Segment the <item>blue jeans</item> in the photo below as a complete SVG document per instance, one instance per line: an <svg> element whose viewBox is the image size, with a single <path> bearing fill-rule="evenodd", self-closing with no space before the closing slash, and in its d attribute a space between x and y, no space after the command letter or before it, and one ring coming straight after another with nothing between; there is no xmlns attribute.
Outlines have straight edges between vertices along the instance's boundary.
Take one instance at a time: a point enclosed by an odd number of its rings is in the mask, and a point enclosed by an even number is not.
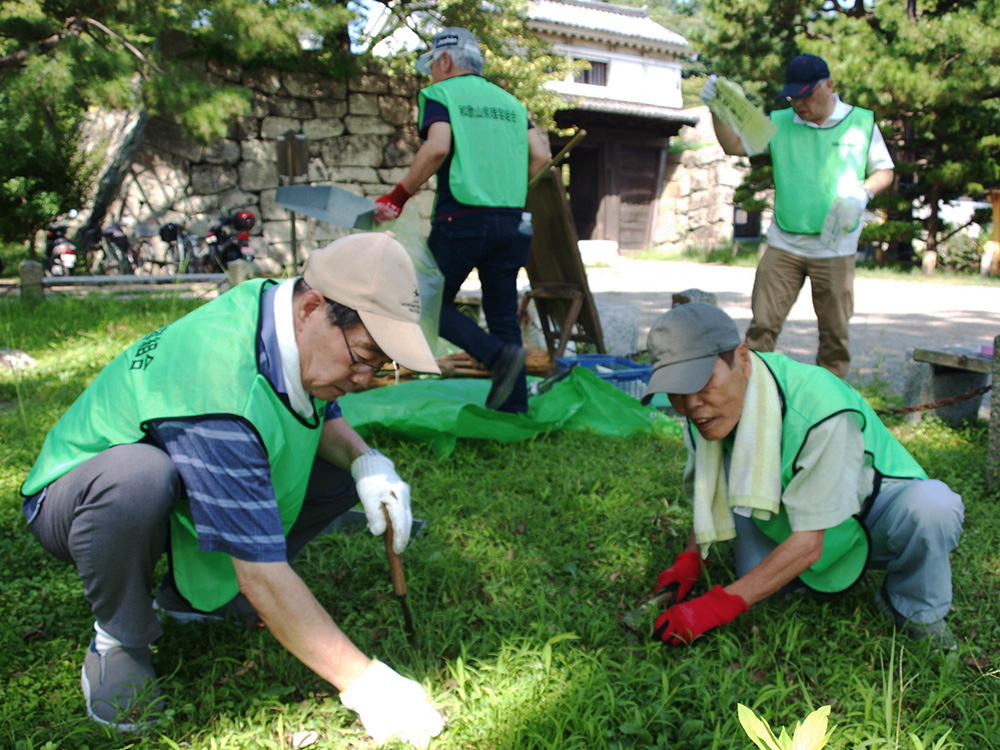
<svg viewBox="0 0 1000 750"><path fill-rule="evenodd" d="M520 268L527 264L530 253L532 235L530 220L523 220L520 212L498 210L477 212L446 218L434 223L427 243L444 278L443 299L440 320L440 335L491 368L505 343L523 345L517 316L518 301L516 280ZM456 308L455 298L461 286L474 268L478 270L482 291L482 301L488 332ZM527 411L526 375L523 368L509 398L499 407L500 411L522 413Z"/></svg>

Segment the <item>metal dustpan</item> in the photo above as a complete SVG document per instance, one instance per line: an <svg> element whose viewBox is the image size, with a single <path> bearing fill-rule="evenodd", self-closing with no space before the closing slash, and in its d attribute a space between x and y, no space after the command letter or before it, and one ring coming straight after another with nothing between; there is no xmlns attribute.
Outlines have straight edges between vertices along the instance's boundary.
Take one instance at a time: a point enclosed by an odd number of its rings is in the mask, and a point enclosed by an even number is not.
<svg viewBox="0 0 1000 750"><path fill-rule="evenodd" d="M296 213L312 217L324 222L339 226L362 229L370 229L373 225L373 217L374 201L335 186L290 185L277 187L276 203Z"/></svg>

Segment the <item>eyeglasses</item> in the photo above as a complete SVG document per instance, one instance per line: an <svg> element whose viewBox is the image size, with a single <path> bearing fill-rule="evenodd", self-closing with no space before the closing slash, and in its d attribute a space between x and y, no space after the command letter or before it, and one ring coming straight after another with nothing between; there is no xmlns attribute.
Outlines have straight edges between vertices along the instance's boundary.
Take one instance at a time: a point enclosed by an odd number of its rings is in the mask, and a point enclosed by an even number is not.
<svg viewBox="0 0 1000 750"><path fill-rule="evenodd" d="M357 359L354 354L343 327L336 326L341 332L351 360L350 370L355 373L372 375L374 377L385 377L391 375L396 372L396 366L393 361L392 367L387 368L383 365L377 366Z"/></svg>

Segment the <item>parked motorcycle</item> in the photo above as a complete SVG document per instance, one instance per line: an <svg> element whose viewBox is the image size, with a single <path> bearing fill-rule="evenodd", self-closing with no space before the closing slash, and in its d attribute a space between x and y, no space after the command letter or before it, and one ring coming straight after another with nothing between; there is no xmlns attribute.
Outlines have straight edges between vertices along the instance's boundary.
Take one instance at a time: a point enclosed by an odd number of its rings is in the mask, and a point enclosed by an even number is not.
<svg viewBox="0 0 1000 750"><path fill-rule="evenodd" d="M252 248L249 241L250 236L249 231L255 224L255 213L242 209L223 216L211 222L205 239L208 246L208 253L203 262L210 266L201 270L212 272L227 269L230 262L237 260L252 262L254 258Z"/></svg>
<svg viewBox="0 0 1000 750"><path fill-rule="evenodd" d="M43 264L45 273L54 276L67 276L72 274L77 264L77 248L66 235L68 226L62 223L48 225L46 233L45 251ZM76 211L70 211L70 219L76 215Z"/></svg>

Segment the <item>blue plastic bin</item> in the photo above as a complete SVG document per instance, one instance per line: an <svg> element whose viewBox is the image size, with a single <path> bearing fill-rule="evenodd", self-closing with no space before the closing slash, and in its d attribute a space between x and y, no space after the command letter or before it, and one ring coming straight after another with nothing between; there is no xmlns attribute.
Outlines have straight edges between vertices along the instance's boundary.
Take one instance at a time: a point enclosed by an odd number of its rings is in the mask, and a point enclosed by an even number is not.
<svg viewBox="0 0 1000 750"><path fill-rule="evenodd" d="M560 357L555 359L559 371L563 372L575 366L585 367L601 378L611 383L624 392L637 399L641 398L652 373L652 366L638 363L624 357L602 354L583 354L572 357Z"/></svg>

